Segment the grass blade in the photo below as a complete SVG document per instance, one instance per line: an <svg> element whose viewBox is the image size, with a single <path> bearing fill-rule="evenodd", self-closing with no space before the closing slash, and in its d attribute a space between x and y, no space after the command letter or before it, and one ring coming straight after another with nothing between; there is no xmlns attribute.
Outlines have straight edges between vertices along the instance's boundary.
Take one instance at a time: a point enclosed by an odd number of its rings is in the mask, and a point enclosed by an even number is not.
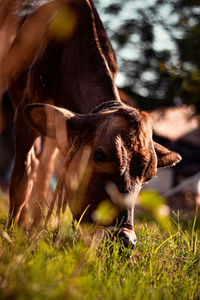
<svg viewBox="0 0 200 300"><path fill-rule="evenodd" d="M81 222L84 215L90 206L89 204L83 212L75 228L77 230Z"/></svg>
<svg viewBox="0 0 200 300"><path fill-rule="evenodd" d="M176 236L177 235L181 233L178 232L172 235L164 241L155 249L154 254L156 254L161 247L169 240Z"/></svg>

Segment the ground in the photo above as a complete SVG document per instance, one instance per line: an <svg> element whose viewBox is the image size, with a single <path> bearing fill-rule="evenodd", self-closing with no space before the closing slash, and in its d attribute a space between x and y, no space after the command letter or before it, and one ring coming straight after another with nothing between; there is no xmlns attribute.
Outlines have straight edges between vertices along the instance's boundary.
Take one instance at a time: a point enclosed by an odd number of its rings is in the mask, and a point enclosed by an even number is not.
<svg viewBox="0 0 200 300"><path fill-rule="evenodd" d="M170 226L165 228L156 216L149 213L137 215L135 229L138 239L137 246L133 249L123 247L117 239L101 241L98 245L90 240L89 235L81 233L80 226L72 227L71 220L67 212L62 218L62 226L60 232L56 235L53 226L53 219L48 229L40 232L28 235L18 228L14 228L11 232L7 230L6 224L7 216L7 197L1 194L0 199L1 214L0 219L0 299L134 299L200 299L200 245L199 222L194 215L183 221L179 212L174 213L168 219Z"/></svg>

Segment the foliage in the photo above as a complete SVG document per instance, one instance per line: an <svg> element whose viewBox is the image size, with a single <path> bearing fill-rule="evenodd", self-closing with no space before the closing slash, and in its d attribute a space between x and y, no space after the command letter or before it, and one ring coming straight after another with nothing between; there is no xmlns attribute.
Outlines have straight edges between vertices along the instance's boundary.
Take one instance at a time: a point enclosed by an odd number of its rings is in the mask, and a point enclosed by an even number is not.
<svg viewBox="0 0 200 300"><path fill-rule="evenodd" d="M87 238L78 231L72 229L72 225L64 218L60 232L56 235L52 229L35 233L30 237L17 228L10 232L5 231L5 206L2 207L0 231L0 299L149 299L200 299L200 255L199 250L200 244L198 228L199 224L196 219L190 223L181 224L179 216L175 214L171 220L173 224L173 232L163 231L158 224L154 222L152 218L143 216L137 222L135 228L138 239L137 247L133 249L122 247L117 239L110 241L105 239L97 246L94 241L89 243Z"/></svg>
<svg viewBox="0 0 200 300"><path fill-rule="evenodd" d="M198 111L200 111L200 29L199 21L200 11L199 0L194 0L190 1L182 0L165 1L161 0L145 1L132 0L124 1L113 0L109 2L101 0L95 1L100 11L101 16L103 20L117 54L120 73L120 85L128 91L133 96L140 101L142 95L144 103L146 98L147 108L150 101L152 107L166 104L171 105L183 103L196 105Z"/></svg>

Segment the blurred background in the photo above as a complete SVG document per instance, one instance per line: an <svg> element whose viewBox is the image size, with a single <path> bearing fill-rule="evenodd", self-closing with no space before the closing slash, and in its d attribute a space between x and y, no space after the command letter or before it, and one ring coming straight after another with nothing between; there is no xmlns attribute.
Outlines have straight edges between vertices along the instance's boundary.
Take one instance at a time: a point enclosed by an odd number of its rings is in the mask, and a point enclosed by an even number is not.
<svg viewBox="0 0 200 300"><path fill-rule="evenodd" d="M170 206L174 209L184 209L191 210L200 205L200 130L199 126L200 116L200 5L199 0L112 0L94 0L95 4L102 20L115 51L118 64L119 72L117 79L117 84L120 90L121 98L126 102L141 109L147 110L151 114L155 140L167 147L180 153L184 160L174 168L169 168L158 172L158 176L144 188L153 189L166 198ZM5 92L0 113L1 130L0 135L0 185L5 192L8 188L14 154L14 145L12 132L13 126L13 111L9 98Z"/></svg>

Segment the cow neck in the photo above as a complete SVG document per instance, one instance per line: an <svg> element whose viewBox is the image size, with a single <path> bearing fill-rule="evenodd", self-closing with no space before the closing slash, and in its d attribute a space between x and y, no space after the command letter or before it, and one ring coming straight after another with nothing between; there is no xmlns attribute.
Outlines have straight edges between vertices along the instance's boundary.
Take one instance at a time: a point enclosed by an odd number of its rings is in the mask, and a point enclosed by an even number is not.
<svg viewBox="0 0 200 300"><path fill-rule="evenodd" d="M97 113L106 111L114 109L117 109L122 107L122 103L121 101L111 100L110 101L104 102L94 108L91 112L92 113Z"/></svg>
<svg viewBox="0 0 200 300"><path fill-rule="evenodd" d="M87 0L88 1L77 1L77 5L76 7L79 17L79 21L75 32L69 42L64 43L65 50L62 55L61 66L62 64L61 77L64 82L69 84L63 88L61 98L70 99L70 104L76 112L83 113L89 113L93 108L110 99L115 99L119 101L120 97L114 79L113 75L110 69L109 62L106 58L113 55L111 49L105 48L102 44L108 42L106 37L104 40L98 38L104 36L105 32L103 26L96 27L94 12L91 6L91 2Z"/></svg>

